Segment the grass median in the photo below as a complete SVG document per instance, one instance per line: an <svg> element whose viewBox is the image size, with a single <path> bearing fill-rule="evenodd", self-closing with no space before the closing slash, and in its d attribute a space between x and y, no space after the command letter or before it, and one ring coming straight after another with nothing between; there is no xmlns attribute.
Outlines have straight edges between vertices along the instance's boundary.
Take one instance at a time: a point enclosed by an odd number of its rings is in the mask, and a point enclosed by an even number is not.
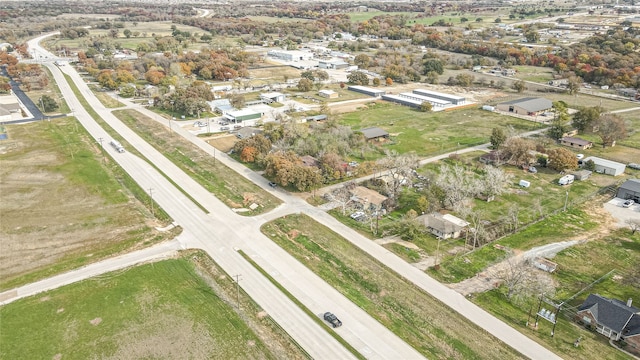
<svg viewBox="0 0 640 360"><path fill-rule="evenodd" d="M262 229L263 233L321 277L327 282L425 356L429 358L454 359L477 359L481 358L502 359L510 359L521 358L521 355L507 345L470 322L447 306L406 281L396 273L361 251L336 233L304 215L290 215L265 224Z"/></svg>

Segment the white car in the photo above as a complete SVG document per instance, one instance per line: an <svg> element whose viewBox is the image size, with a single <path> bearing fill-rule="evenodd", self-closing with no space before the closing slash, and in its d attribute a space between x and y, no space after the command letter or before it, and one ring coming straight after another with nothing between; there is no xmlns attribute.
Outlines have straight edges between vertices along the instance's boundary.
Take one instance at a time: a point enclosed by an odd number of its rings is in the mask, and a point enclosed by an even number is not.
<svg viewBox="0 0 640 360"><path fill-rule="evenodd" d="M631 207L635 202L633 202L635 201L630 199L625 201L624 201L622 205L622 207L627 208Z"/></svg>
<svg viewBox="0 0 640 360"><path fill-rule="evenodd" d="M582 160L584 158L584 154L577 154L576 156L578 160Z"/></svg>
<svg viewBox="0 0 640 360"><path fill-rule="evenodd" d="M353 219L357 221L364 219L365 215L365 213L361 211L358 211L353 213L349 216Z"/></svg>

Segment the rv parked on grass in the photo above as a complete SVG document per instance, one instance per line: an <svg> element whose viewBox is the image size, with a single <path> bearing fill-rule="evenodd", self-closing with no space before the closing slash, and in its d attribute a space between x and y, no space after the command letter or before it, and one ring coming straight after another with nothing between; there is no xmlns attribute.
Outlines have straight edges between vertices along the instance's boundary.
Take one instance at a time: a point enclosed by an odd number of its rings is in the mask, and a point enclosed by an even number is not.
<svg viewBox="0 0 640 360"><path fill-rule="evenodd" d="M565 175L558 180L559 185L566 185L570 184L574 182L575 176L573 175Z"/></svg>

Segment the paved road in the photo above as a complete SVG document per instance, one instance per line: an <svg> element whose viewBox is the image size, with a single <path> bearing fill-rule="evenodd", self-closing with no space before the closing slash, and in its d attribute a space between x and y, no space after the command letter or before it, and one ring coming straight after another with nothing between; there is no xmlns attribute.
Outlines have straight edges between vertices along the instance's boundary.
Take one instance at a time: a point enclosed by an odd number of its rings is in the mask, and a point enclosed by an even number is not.
<svg viewBox="0 0 640 360"><path fill-rule="evenodd" d="M304 213L340 234L348 240L410 281L464 316L477 325L519 351L526 356L533 359L560 359L555 354L501 321L466 299L462 295L440 283L387 250L371 241L329 215L325 212L310 205L303 200L280 189L274 190L267 185L267 180L234 160L225 154L219 152L215 152L217 159L247 178L280 198L285 203L272 212L255 217L260 224L290 213ZM213 148L204 141L186 130L180 128L173 131L178 135L183 136L211 155L215 154ZM456 151L460 153L481 150L487 150L490 144L484 144ZM421 160L421 163L433 162L448 157L453 152ZM157 115L145 108L138 108L142 113L153 118L158 119ZM524 137L542 132L547 129L539 129L518 135Z"/></svg>
<svg viewBox="0 0 640 360"><path fill-rule="evenodd" d="M259 230L259 220L239 216L193 180L119 121L93 95L73 68L66 66L60 67L47 63L70 106L76 109L77 118L95 139L109 139L108 135L89 116L74 96L59 70L63 71L71 77L87 100L109 125L117 131L133 146L209 210L210 214L205 214L150 165L130 152L118 153L108 145L104 149L145 189L154 188L154 198L184 230L181 242L186 248L202 248L230 275L241 274L240 286L255 300L314 358L354 358L350 353L279 291L254 268L240 256L236 250L241 249L249 255L308 308L319 316L327 310L335 312L346 325L335 330L356 349L369 358L376 359L396 358L419 359L424 358L412 348L263 235ZM41 290L51 288L42 286Z"/></svg>
<svg viewBox="0 0 640 360"><path fill-rule="evenodd" d="M229 274L242 273L241 285L265 310L315 358L350 358L349 354L305 315L240 257L235 249L242 249L264 268L317 315L326 310L336 311L347 325L336 331L368 358L422 358L415 351L291 257L259 232L259 226L272 217L295 212L304 212L341 234L350 241L487 331L509 344L526 356L535 359L558 359L559 357L468 301L464 297L436 281L387 250L342 224L324 212L281 190L269 189L286 202L272 213L252 218L241 218L182 172L115 118L97 100L75 72L67 67L66 72L72 77L92 106L104 117L106 121L142 153L211 211L207 216L148 164L130 153L120 154L109 148L104 148L144 188L155 188L154 198L185 230L183 246L205 249ZM79 110L77 116L94 138L107 138L106 134L88 115L73 96L67 85L61 84L66 99L73 98L70 105ZM265 179L218 151L216 157L241 174L269 190ZM211 153L211 148L200 139L186 132L185 136ZM63 80L56 67L49 65L57 81ZM175 129L181 136L185 130Z"/></svg>

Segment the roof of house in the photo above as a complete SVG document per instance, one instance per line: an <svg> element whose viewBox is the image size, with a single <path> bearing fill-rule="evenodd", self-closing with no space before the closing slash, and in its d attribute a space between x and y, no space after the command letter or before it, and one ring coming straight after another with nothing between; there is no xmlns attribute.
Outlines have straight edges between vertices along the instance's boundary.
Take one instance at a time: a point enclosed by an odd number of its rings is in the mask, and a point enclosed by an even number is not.
<svg viewBox="0 0 640 360"><path fill-rule="evenodd" d="M559 140L562 142L567 142L583 146L586 145L592 144L592 142L581 138L575 137L564 137Z"/></svg>
<svg viewBox="0 0 640 360"><path fill-rule="evenodd" d="M264 93L259 95L262 97L272 99L277 98L281 96L284 96L285 94L278 92L270 92L268 93Z"/></svg>
<svg viewBox="0 0 640 360"><path fill-rule="evenodd" d="M447 234L456 232L462 230L468 223L465 221L454 216L450 215L449 216L438 213L433 213L419 216L415 219L427 227L434 229L442 233Z"/></svg>
<svg viewBox="0 0 640 360"><path fill-rule="evenodd" d="M631 191L638 192L640 192L640 179L630 179L626 181L619 187L622 188L627 189Z"/></svg>
<svg viewBox="0 0 640 360"><path fill-rule="evenodd" d="M515 105L520 107L530 112L535 112L550 109L553 105L551 101L544 98L540 98L528 97L526 98L517 99L501 103L507 105Z"/></svg>
<svg viewBox="0 0 640 360"><path fill-rule="evenodd" d="M360 130L367 139L372 139L380 137L384 137L389 136L388 132L380 128L375 127L371 127L371 128L362 129Z"/></svg>
<svg viewBox="0 0 640 360"><path fill-rule="evenodd" d="M387 198L387 197L374 190L361 186L356 186L351 192L352 196L360 200L364 200L377 206L380 206Z"/></svg>
<svg viewBox="0 0 640 360"><path fill-rule="evenodd" d="M621 163L592 156L593 157L588 157L584 159L583 158L583 163L585 163L590 160L594 162L597 165L613 168L626 168L625 164Z"/></svg>
<svg viewBox="0 0 640 360"><path fill-rule="evenodd" d="M324 94L330 94L328 95L332 94L336 93L336 92L332 90L322 89L324 90L320 90L319 93Z"/></svg>
<svg viewBox="0 0 640 360"><path fill-rule="evenodd" d="M588 310L594 317L598 323L603 325L619 333L623 331L633 315L640 311L640 310L632 306L630 307L620 300L607 298L596 294L590 294L583 304L578 309L579 312Z"/></svg>

